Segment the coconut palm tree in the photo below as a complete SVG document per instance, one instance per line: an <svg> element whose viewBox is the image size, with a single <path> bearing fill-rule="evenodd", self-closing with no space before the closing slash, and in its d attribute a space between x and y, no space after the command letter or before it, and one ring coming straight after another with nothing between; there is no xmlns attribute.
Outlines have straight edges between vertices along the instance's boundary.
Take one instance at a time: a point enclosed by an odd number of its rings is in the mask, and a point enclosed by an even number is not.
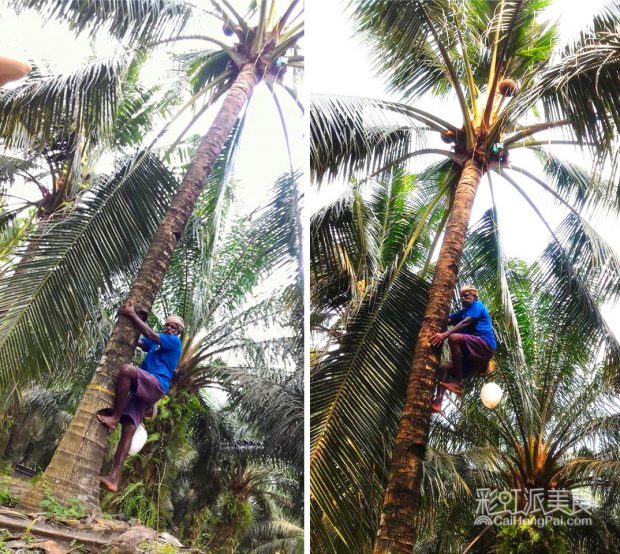
<svg viewBox="0 0 620 554"><path fill-rule="evenodd" d="M470 544L473 552L487 552L509 542L508 534L501 527L472 525L476 515L476 489L489 488L512 493L511 503L524 510L530 490L542 490L545 506L550 507L553 490L567 491L565 510L558 511L556 517L566 518L576 511L569 495L590 497L586 507L592 518L592 525L583 527L557 526L547 530L553 537L555 546L578 552L613 552L617 550L620 533L613 516L617 510L619 415L615 394L608 386L609 375L599 357L598 345L582 339L571 327L572 313L568 304L563 311L552 309L555 301L553 287L534 283L525 265L511 259L507 264L507 276L516 314L517 333L507 327L501 315L502 305L493 299L489 304L505 340L497 355L498 373L485 379L498 382L504 390L504 399L495 410L484 409L479 399L479 385L470 386L461 401L436 418L429 437L430 453L422 502L424 509L418 520L420 535L428 541L430 529L436 548L443 552L463 552ZM453 518L448 528L433 529L433 521L441 521L445 505ZM476 229L476 241L485 240L485 222ZM491 289L481 288L486 299L496 297ZM476 256L478 248L471 248L467 255ZM474 268L467 277L472 278L476 272ZM520 521L528 522L525 514Z"/></svg>
<svg viewBox="0 0 620 554"><path fill-rule="evenodd" d="M181 236L208 175L216 162L225 143L233 131L258 82L265 81L271 87L278 85L286 66L300 64L299 56L290 56L303 33L301 24L293 24L298 13L296 0L289 3L283 13L276 15L273 3L261 2L244 17L227 1L213 3L213 10L204 10L185 3L140 1L125 3L98 3L85 12L80 6L56 1L42 2L26 0L13 3L21 8L30 7L45 9L48 15L58 17L71 24L76 32L104 28L127 42L128 47L152 47L157 43L187 39L181 32L194 8L201 14L215 15L224 24L224 33L235 36L236 43L229 46L221 40L201 34L198 40L217 45L220 50L203 52L194 58L198 71L196 97L208 96L211 101L221 97L223 101L209 131L200 142L181 184L156 232L127 298L145 318L150 310L171 258L175 245ZM34 487L23 501L25 506L37 506L46 485L61 502L76 498L92 510L98 506L98 476L107 432L98 425L94 415L97 410L111 403L114 378L118 364L130 359L137 337L129 322L119 319L107 348L72 422L46 471L40 487ZM203 114L211 102L201 108Z"/></svg>
<svg viewBox="0 0 620 554"><path fill-rule="evenodd" d="M428 261L437 239L436 229L444 221L446 209L440 208L426 224L421 223L443 179L434 171L411 176L399 171L391 177L385 176L355 189L314 215L311 224L311 325L314 341L311 375L311 507L313 544L320 544L325 551L369 551L379 519L390 450L398 429L398 420L405 398L407 368L411 361L411 348L423 318L429 284L419 277L430 272ZM569 311L571 315L570 332L578 330L584 340L607 349L612 360L619 347L599 311L597 298L608 298L618 279L617 257L592 229L586 229L570 215L557 232L561 247L553 242L536 264L535 286L546 286L555 293L547 307L550 318ZM461 282L475 282L485 290L485 301L494 307L494 320L506 322L496 328L500 344L518 343L515 320L516 313L509 284L520 280L505 260L496 210L490 210L469 233L463 256ZM598 266L599 252L610 263ZM412 248L408 248L417 232L419 237Z"/></svg>
<svg viewBox="0 0 620 554"><path fill-rule="evenodd" d="M430 405L440 353L430 345L429 338L444 328L456 280L473 201L483 175L494 174L527 197L536 214L540 212L516 179L518 172L551 195L563 207L577 213L591 202L618 211L618 194L595 174L587 186L580 179L567 189L558 186L557 156L545 158L549 178L543 179L516 163L517 150L542 148L545 154L558 142L592 150L600 160L611 158L618 121L617 70L619 52L615 39L620 7L613 1L572 44L563 49L556 49L557 27L540 21L544 4L529 1L459 2L413 0L396 3L380 0L369 0L354 6L353 15L359 30L373 47L379 71L386 75L392 89L402 95L404 103L342 98L319 99L312 115L312 166L316 179L365 173L376 174L424 154L443 156L450 170L436 196L437 203L443 195L448 198L449 214L441 229L446 233L440 248L424 318L416 344L399 431L391 457L390 471L375 551L410 552L415 541L412 522L415 512L431 418ZM453 124L415 104L426 93L453 100L463 119ZM436 133L449 148L429 148L424 142L425 135ZM537 140L543 131L555 131L544 141ZM595 83L599 94L593 98Z"/></svg>

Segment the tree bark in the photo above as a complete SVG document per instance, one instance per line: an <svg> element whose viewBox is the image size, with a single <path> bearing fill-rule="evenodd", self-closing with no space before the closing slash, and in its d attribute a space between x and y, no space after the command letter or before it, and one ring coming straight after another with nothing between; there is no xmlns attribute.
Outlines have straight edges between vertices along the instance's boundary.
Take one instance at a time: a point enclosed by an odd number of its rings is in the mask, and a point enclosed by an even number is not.
<svg viewBox="0 0 620 554"><path fill-rule="evenodd" d="M113 406L115 379L119 367L130 360L138 339L138 334L128 318L122 317L117 321L100 362L73 419L42 478L21 501L21 508L38 511L42 499L49 494L62 503L69 504L77 499L91 513L99 510L99 475L103 460L108 431L94 416L98 410ZM241 111L250 98L258 79L255 65L249 62L241 70L226 96L222 106L208 132L202 139L183 181L153 239L138 275L132 286L128 298L141 316L146 317L160 288L174 249L191 215L198 197L215 162Z"/></svg>
<svg viewBox="0 0 620 554"><path fill-rule="evenodd" d="M443 331L448 316L469 221L476 191L482 176L482 170L476 162L470 159L464 165L458 184L434 275L423 322L418 336L407 389L405 402L392 455L391 465L381 518L374 549L374 554L390 553L409 554L414 550L415 538L414 518L418 509L420 484L423 476L423 465L431 418L431 405L439 362L440 350L431 346L429 340L433 334Z"/></svg>

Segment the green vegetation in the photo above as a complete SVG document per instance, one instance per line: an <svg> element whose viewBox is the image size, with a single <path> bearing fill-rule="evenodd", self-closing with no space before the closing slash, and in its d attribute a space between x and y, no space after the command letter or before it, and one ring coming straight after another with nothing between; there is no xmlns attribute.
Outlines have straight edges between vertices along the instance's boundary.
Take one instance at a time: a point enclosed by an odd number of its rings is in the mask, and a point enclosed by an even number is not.
<svg viewBox="0 0 620 554"><path fill-rule="evenodd" d="M45 509L45 515L56 520L63 521L74 519L82 519L86 514L84 506L78 499L73 499L68 506L59 502L47 489L45 495L45 496L40 505Z"/></svg>
<svg viewBox="0 0 620 554"><path fill-rule="evenodd" d="M95 389L88 388L113 329L119 304L126 299L152 239L182 179L200 152L205 130L201 116L226 95L244 69L256 71L256 86L265 89L273 116L269 132L282 137L283 162L274 162L275 183L257 180L250 185L269 193L249 207L234 172L244 151L239 148L246 124L246 109L235 118L198 198L190 221L179 237L170 266L148 318L154 329L172 312L182 315L186 323L183 357L172 387L155 420L146 423L150 439L140 454L127 459L122 487L116 495L105 494L101 506L110 513L121 513L160 530L176 528L182 542L248 552L277 540L283 550L303 540L303 359L300 177L285 152L299 143L287 123L301 114L295 84L304 62L296 42L303 35L302 8L296 0L279 7L270 3L216 2L207 10L188 2L100 3L89 13L55 0L13 0L12 8L39 10L45 19L58 17L70 33L87 37L91 31L123 53L114 59L88 60L70 76L42 67L11 89L0 90L0 142L5 149L0 159L0 254L1 368L0 461L19 462L45 471L72 418ZM49 516L59 519L79 518L84 507L48 488L41 503ZM171 73L152 86L144 84L148 56L157 49L170 54ZM34 185L42 196L24 206L5 201L13 187ZM193 42L184 40L188 20L204 23L204 33ZM104 471L115 448L114 438L107 444ZM84 442L76 439L73 449L84 448ZM32 484L41 489L41 472Z"/></svg>
<svg viewBox="0 0 620 554"><path fill-rule="evenodd" d="M311 171L320 187L334 180L349 186L342 196L313 215L311 226L311 322L313 349L311 376L311 539L318 552L393 554L419 552L491 552L499 545L496 526L484 532L474 526L477 487L524 490L586 487L595 499L594 526L555 530L574 552L617 552L620 534L617 525L618 411L613 402L620 372L620 345L601 314L601 305L619 300L620 266L617 254L590 223L601 213L620 214L616 169L620 104L618 99L620 4L610 1L565 45L560 45L558 25L547 19L548 1L367 0L348 5L359 38L368 44L375 68L398 101L319 94L311 99ZM479 404L479 382L470 382L465 394L436 417L430 408L441 353L430 345L430 337L443 329L450 311L455 311L454 290L473 282L491 309L499 340L496 380L505 392L501 407L490 413ZM535 219L545 228L550 243L531 266L505 256L502 218L521 221L523 230ZM521 533L515 542L547 544L546 529L530 539ZM487 210L479 221L470 221L475 200ZM548 199L556 204L553 217L547 212Z"/></svg>
<svg viewBox="0 0 620 554"><path fill-rule="evenodd" d="M18 499L15 495L12 494L8 488L6 488L6 484L0 477L0 505L8 507L13 507L17 505Z"/></svg>

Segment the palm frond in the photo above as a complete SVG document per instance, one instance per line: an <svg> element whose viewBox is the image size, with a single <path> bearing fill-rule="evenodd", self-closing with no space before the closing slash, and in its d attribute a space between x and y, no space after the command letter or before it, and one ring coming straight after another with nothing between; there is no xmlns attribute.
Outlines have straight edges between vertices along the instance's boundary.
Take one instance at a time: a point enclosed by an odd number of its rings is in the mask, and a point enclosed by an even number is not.
<svg viewBox="0 0 620 554"><path fill-rule="evenodd" d="M442 130L446 129L445 122L438 122L434 116L417 115L404 105L366 98L313 95L310 108L310 141L311 171L313 178L320 182L325 179L348 178L364 173L370 173L395 161L409 153L412 143L423 144L423 134L430 124Z"/></svg>
<svg viewBox="0 0 620 554"><path fill-rule="evenodd" d="M268 521L255 523L246 533L242 539L241 544L251 548L252 554L277 554L283 552L294 554L303 554L303 528L288 521L280 519L275 519Z"/></svg>
<svg viewBox="0 0 620 554"><path fill-rule="evenodd" d="M594 348L600 347L604 349L606 362L609 369L615 374L620 363L620 345L600 312L599 306L601 302L616 299L619 293L618 288L620 266L617 255L594 230L582 219L573 214L568 214L558 232L560 244L553 243L547 247L534 275L535 283L553 284L553 299L548 309L557 319L557 324L578 333L583 341Z"/></svg>
<svg viewBox="0 0 620 554"><path fill-rule="evenodd" d="M28 158L17 157L4 154L5 155L0 155L0 183L8 183L12 184L15 182L15 178L21 173L30 171L37 168L37 164L35 160Z"/></svg>
<svg viewBox="0 0 620 554"><path fill-rule="evenodd" d="M140 154L124 164L116 174L83 193L72 212L60 221L51 220L40 225L30 237L18 269L0 280L0 312L5 313L0 326L2 337L0 344L0 382L6 385L39 375L44 371L58 371L56 355L60 354L60 346L67 337L77 333L83 319L94 316L91 310L99 296L118 287L120 277L136 273L140 260L178 184L161 163L151 156Z"/></svg>
<svg viewBox="0 0 620 554"><path fill-rule="evenodd" d="M498 127L504 124L508 118L515 120L537 102L541 100L547 122L567 120L574 135L579 141L609 150L613 143L620 121L620 105L616 92L619 85L620 44L617 40L620 6L614 1L596 15L590 29L584 31L576 41L565 49L558 61L541 70L537 68L530 77L532 84L516 95L498 121Z"/></svg>
<svg viewBox="0 0 620 554"><path fill-rule="evenodd" d="M450 86L460 87L454 67L447 67L451 61L447 53L459 43L455 29L454 12L444 0L425 2L418 0L406 0L396 4L383 0L366 0L355 4L354 16L358 31L366 35L373 46L376 69L388 78L391 89L399 92L409 99L418 98L425 93L432 90L436 92L448 90Z"/></svg>
<svg viewBox="0 0 620 554"><path fill-rule="evenodd" d="M129 0L118 2L89 2L58 0L11 0L11 4L19 11L33 9L42 13L49 19L54 18L67 23L76 34L87 33L91 36L103 30L120 40L126 40L130 43L142 43L172 38L178 35L188 23L192 10L191 5L180 0Z"/></svg>
<svg viewBox="0 0 620 554"><path fill-rule="evenodd" d="M14 255L16 250L27 235L31 228L33 218L13 219L9 220L4 218L5 213L0 213L0 280L5 272L9 270L16 260Z"/></svg>
<svg viewBox="0 0 620 554"><path fill-rule="evenodd" d="M117 107L121 97L121 84L128 62L127 58L93 61L74 74L45 76L34 70L17 88L0 91L0 135L6 147L20 149L39 149L56 141L77 135L84 137L85 145L91 145L101 139L112 127Z"/></svg>
<svg viewBox="0 0 620 554"><path fill-rule="evenodd" d="M311 299L313 318L318 325L324 318L318 313L338 311L354 299L359 300L361 294L357 283L371 282L370 278L376 268L374 261L377 257L377 246L371 238L371 230L375 227L372 216L361 201L358 193L348 194L313 215L311 222L310 248L311 266Z"/></svg>
<svg viewBox="0 0 620 554"><path fill-rule="evenodd" d="M155 118L159 116L168 116L172 106L179 102L179 90L175 86L158 96L160 89L159 85L151 87L146 87L140 83L141 70L146 58L145 53L138 53L130 63L125 76L121 84L121 99L116 111L113 131L112 144L119 149L139 146L147 135L152 129Z"/></svg>
<svg viewBox="0 0 620 554"><path fill-rule="evenodd" d="M364 544L372 542L382 495L387 463L398 424L413 347L425 308L427 285L404 268L396 277L386 271L376 290L368 292L356 315L352 317L338 344L322 353L322 358L311 372L311 468L312 530L313 536L337 534L352 551L361 551Z"/></svg>
<svg viewBox="0 0 620 554"><path fill-rule="evenodd" d="M220 381L229 393L233 405L246 420L259 429L265 438L265 448L273 454L288 461L301 473L303 469L303 435L304 431L303 386L303 368L288 376L284 375L274 379L243 371L228 368L220 374Z"/></svg>
<svg viewBox="0 0 620 554"><path fill-rule="evenodd" d="M620 195L617 184L597 171L588 170L581 165L559 157L550 152L537 149L537 156L541 162L543 171L546 177L545 183L556 191L559 196L578 211L583 209L591 213L596 212L620 211Z"/></svg>
<svg viewBox="0 0 620 554"><path fill-rule="evenodd" d="M204 51L192 52L179 56L179 62L185 66L192 92L195 94L204 89L213 85L217 85L211 94L215 94L218 90L226 90L232 82L237 72L235 63L225 51L219 50L206 50Z"/></svg>

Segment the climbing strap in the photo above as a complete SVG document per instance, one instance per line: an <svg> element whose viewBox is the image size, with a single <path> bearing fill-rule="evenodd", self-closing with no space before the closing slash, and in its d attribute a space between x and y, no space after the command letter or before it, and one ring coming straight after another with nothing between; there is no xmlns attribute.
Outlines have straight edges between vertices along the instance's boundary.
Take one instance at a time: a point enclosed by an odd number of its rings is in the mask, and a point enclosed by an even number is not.
<svg viewBox="0 0 620 554"><path fill-rule="evenodd" d="M106 393L112 396L116 396L115 392L109 390L103 387L96 385L89 384L86 389L97 390Z"/></svg>

